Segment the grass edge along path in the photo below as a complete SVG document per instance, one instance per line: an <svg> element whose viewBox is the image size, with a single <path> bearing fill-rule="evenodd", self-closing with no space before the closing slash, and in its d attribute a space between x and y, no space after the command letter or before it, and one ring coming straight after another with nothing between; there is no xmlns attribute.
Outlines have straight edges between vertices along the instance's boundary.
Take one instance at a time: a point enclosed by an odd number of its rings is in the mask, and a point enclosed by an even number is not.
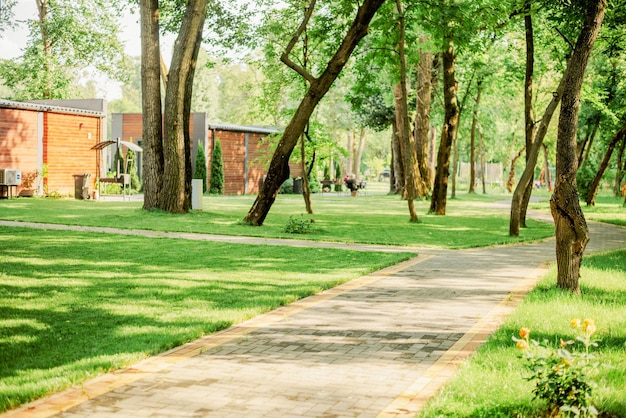
<svg viewBox="0 0 626 418"><path fill-rule="evenodd" d="M414 253L367 253L331 249L244 245L86 233L50 231L0 227L0 410L5 410L69 387L106 372L125 367L143 359L314 294L415 256Z"/></svg>
<svg viewBox="0 0 626 418"><path fill-rule="evenodd" d="M140 202L121 202L37 199L18 199L14 201L0 201L0 220L15 221L159 231L237 236L252 236L261 238L302 239L309 241L353 243L444 249L467 248L535 241L554 236L553 224L528 219L528 227L521 231L520 237L509 237L509 213L500 205L491 205L499 196L462 195L449 201L445 216L428 214L428 201L416 202L420 222L410 224L405 202L397 196L372 196L353 198L344 196L314 197L314 215L302 215L302 200L300 196L280 195L261 228L245 225L241 222L252 202L249 196L204 197L206 210L191 212L185 215L174 215L157 211L142 211ZM285 233L285 227L291 217L308 222L311 218L310 232L305 234Z"/></svg>
<svg viewBox="0 0 626 418"><path fill-rule="evenodd" d="M531 329L531 338L541 341L547 340L551 346L557 348L561 340L574 339L576 334L570 327L570 320L589 318L595 321L599 331L593 336L599 345L590 351L599 365L598 370L591 370L591 376L598 386L594 388L592 403L605 418L626 416L626 316L626 248L587 256L581 270L581 296L574 295L555 289L556 267L552 266L549 272L523 300L497 331L493 333L469 360L462 365L456 374L426 405L419 415L420 418L443 417L534 417L547 416L545 403L532 398L533 383L524 379L529 374L512 339L523 326ZM580 351L583 346L573 346L572 351Z"/></svg>

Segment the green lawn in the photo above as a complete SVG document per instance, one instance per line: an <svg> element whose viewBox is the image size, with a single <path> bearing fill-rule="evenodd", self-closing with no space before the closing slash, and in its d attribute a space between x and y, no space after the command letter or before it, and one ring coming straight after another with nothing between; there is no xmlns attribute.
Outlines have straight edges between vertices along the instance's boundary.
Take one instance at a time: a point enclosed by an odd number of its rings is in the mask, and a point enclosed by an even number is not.
<svg viewBox="0 0 626 418"><path fill-rule="evenodd" d="M511 199L504 195L464 194L455 199L449 199L446 216L428 215L429 202L423 201L416 203L421 222L414 224L409 222L407 203L396 196L374 195L354 197L333 194L317 195L313 198L314 215L304 215L304 203L301 196L279 195L262 228L243 225L242 220L254 201L253 197L220 196L204 197L203 211L194 211L187 215L173 215L161 212L147 212L142 210L140 202L120 202L40 199L20 199L0 201L0 219L9 220L79 225L249 236L283 238L303 238L309 240L354 243L365 243L453 249L522 242L545 238L553 235L553 225L529 220L527 228L521 231L520 237L509 237L509 211L485 206L490 202ZM309 234L296 235L283 232L290 215L314 220Z"/></svg>
<svg viewBox="0 0 626 418"><path fill-rule="evenodd" d="M575 338L575 334L570 326L570 320L574 318L592 318L599 329L594 336L599 346L590 350L599 364L598 369L590 374L597 385L593 393L592 402L605 418L626 416L626 248L619 251L586 257L581 272L581 296L574 295L555 289L556 269L554 268L524 300L498 331L494 333L470 360L463 365L458 373L428 405L419 416L423 418L442 417L547 417L544 403L532 398L533 383L523 379L529 375L512 340L522 326L530 328L531 337L540 341L547 339L553 347L558 347L560 341ZM579 342L576 350L583 350Z"/></svg>
<svg viewBox="0 0 626 418"><path fill-rule="evenodd" d="M145 237L35 230L20 228L0 227L0 412L110 370L116 369L283 305L409 258L415 254L363 253L339 250L227 244L169 239L150 239Z"/></svg>

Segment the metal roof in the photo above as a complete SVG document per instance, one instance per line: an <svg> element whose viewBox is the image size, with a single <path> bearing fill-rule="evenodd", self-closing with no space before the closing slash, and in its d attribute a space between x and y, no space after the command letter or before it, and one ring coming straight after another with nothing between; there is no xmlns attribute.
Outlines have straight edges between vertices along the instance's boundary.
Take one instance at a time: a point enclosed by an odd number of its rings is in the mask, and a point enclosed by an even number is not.
<svg viewBox="0 0 626 418"><path fill-rule="evenodd" d="M271 134L281 132L281 129L273 127L249 126L240 125L218 124L213 124L209 123L208 128L211 130L218 130L236 132L247 132L254 133Z"/></svg>
<svg viewBox="0 0 626 418"><path fill-rule="evenodd" d="M105 112L98 111L75 108L55 106L47 104L20 102L0 99L0 108L4 108L36 111L43 112L48 112L70 114L87 115L91 116L106 117Z"/></svg>

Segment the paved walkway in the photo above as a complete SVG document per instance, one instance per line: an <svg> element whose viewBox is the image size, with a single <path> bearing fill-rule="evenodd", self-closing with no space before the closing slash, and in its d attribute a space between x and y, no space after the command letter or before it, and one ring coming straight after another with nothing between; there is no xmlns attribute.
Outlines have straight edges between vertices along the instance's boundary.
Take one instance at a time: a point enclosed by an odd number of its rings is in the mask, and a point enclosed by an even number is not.
<svg viewBox="0 0 626 418"><path fill-rule="evenodd" d="M2 415L9 417L157 417L412 417L455 371L459 364L480 345L525 294L546 271L546 263L554 259L554 239L539 243L457 251L427 251L409 261L358 279L149 359L124 370L99 377L77 388L43 399ZM591 239L587 252L625 247L626 229L590 222Z"/></svg>

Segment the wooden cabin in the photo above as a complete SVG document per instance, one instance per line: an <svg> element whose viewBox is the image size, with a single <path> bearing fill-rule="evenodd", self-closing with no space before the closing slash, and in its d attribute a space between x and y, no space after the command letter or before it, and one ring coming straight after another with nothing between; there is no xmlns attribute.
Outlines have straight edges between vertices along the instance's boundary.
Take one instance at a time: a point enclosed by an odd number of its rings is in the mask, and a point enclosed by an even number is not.
<svg viewBox="0 0 626 418"><path fill-rule="evenodd" d="M267 168L272 154L267 136L279 132L277 128L272 128L253 126L245 126L209 123L206 113L195 112L190 115L190 136L192 143L192 162L196 159L198 146L204 147L207 163L207 172L210 178L211 161L216 140L220 139L224 169L225 194L234 195L257 194L261 183L267 172ZM133 142L141 146L142 126L141 114L123 113L125 114L112 114L111 137ZM291 174L294 178L300 176L302 171L298 164L290 164ZM140 168L142 161L137 161Z"/></svg>
<svg viewBox="0 0 626 418"><path fill-rule="evenodd" d="M23 180L27 174L37 171L38 175L34 185L36 194L40 195L45 193L71 196L75 194L75 175L89 174L89 186L92 190L95 183L97 165L96 154L91 148L106 137L106 102L102 100L72 100L64 101L58 100L27 102L0 100L0 169L19 169ZM24 193L23 183L17 189L17 193ZM7 195L6 189L0 193Z"/></svg>

